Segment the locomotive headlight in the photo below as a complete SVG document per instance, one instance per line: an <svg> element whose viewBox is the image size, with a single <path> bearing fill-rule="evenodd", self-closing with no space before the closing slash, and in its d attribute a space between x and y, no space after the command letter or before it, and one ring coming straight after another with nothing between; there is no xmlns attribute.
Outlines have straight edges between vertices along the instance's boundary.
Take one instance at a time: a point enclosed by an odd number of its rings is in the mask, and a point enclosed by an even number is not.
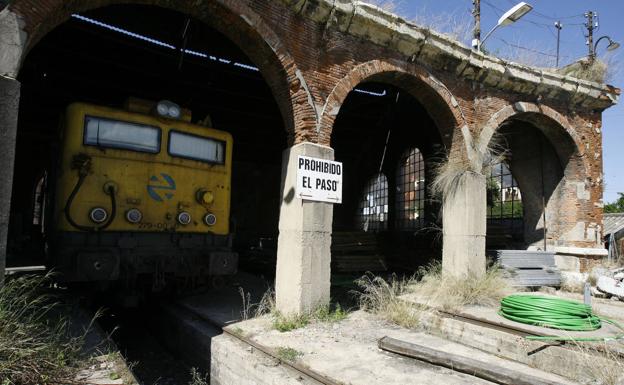
<svg viewBox="0 0 624 385"><path fill-rule="evenodd" d="M140 210L135 208L132 208L126 212L126 220L131 223L139 223L142 219L142 214Z"/></svg>
<svg viewBox="0 0 624 385"><path fill-rule="evenodd" d="M203 204L209 204L213 203L214 199L214 197L213 193L204 189L201 189L197 191L196 196L198 203Z"/></svg>
<svg viewBox="0 0 624 385"><path fill-rule="evenodd" d="M183 225L187 225L190 224L191 220L191 215L187 212L180 212L177 217L178 222Z"/></svg>
<svg viewBox="0 0 624 385"><path fill-rule="evenodd" d="M215 215L211 213L204 215L204 223L209 226L212 226L216 224L217 219Z"/></svg>
<svg viewBox="0 0 624 385"><path fill-rule="evenodd" d="M181 115L181 110L179 106L175 105L170 105L168 111L168 115L172 118L179 118Z"/></svg>
<svg viewBox="0 0 624 385"><path fill-rule="evenodd" d="M172 102L167 100L163 100L158 103L156 107L156 110L159 115L165 117L176 119L180 118L181 114L181 108L176 104Z"/></svg>
<svg viewBox="0 0 624 385"><path fill-rule="evenodd" d="M103 223L108 218L108 214L106 210L100 207L95 207L90 211L89 216L89 217L93 222L98 223Z"/></svg>

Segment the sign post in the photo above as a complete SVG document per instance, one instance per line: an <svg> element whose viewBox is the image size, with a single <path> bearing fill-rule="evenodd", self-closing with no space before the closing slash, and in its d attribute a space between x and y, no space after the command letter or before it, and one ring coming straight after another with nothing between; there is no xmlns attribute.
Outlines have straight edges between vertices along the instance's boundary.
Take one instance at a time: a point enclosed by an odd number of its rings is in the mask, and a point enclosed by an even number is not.
<svg viewBox="0 0 624 385"><path fill-rule="evenodd" d="M342 204L342 163L323 159L310 157L299 155L297 165L297 173L296 196L304 200L333 203Z"/></svg>

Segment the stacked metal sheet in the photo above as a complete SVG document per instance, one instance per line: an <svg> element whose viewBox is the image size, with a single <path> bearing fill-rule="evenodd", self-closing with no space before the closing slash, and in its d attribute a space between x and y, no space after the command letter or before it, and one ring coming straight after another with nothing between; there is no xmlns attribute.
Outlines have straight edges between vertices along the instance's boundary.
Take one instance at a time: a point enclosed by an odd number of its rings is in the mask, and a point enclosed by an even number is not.
<svg viewBox="0 0 624 385"><path fill-rule="evenodd" d="M516 250L497 250L497 258L502 268L506 271L506 275L511 282L513 286L535 287L542 286L552 286L557 287L561 285L561 275L555 264L554 252L544 251Z"/></svg>

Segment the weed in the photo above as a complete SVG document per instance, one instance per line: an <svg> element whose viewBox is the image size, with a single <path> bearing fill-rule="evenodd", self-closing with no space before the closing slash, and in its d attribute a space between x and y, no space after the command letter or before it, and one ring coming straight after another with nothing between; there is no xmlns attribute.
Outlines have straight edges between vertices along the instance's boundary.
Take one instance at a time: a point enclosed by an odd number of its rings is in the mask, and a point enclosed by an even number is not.
<svg viewBox="0 0 624 385"><path fill-rule="evenodd" d="M64 318L53 317L51 311L57 305L45 291L51 281L51 274L43 276L30 275L6 280L4 285L0 289L0 377L5 385L39 383L68 383L72 381L80 362L79 353L83 344L84 336L70 337L68 323Z"/></svg>
<svg viewBox="0 0 624 385"><path fill-rule="evenodd" d="M272 288L266 291L259 302L255 304L250 303L250 295L245 293L243 289L239 287L239 291L243 302L243 310L241 313L243 319L249 319L253 313L253 317L260 317L267 314L272 316L273 320L272 327L281 332L285 332L304 327L312 321L325 322L337 322L346 318L349 312L345 310L337 303L333 311L331 305L323 305L308 313L302 314L285 315L276 310L275 293Z"/></svg>
<svg viewBox="0 0 624 385"><path fill-rule="evenodd" d="M298 351L295 349L288 347L279 347L277 350L277 357L284 361L290 362L294 362L297 358L303 355L303 353Z"/></svg>
<svg viewBox="0 0 624 385"><path fill-rule="evenodd" d="M200 371L197 368L193 367L190 371L191 379L188 384L189 385L208 385L209 383L208 375L202 375Z"/></svg>
<svg viewBox="0 0 624 385"><path fill-rule="evenodd" d="M276 307L275 292L273 288L269 288L263 295L260 301L255 306L254 316L257 317L268 314L272 314L276 312Z"/></svg>
<svg viewBox="0 0 624 385"><path fill-rule="evenodd" d="M342 309L341 304L336 304L335 308L332 310L330 305L320 306L313 314L313 319L320 322L338 322L345 319L348 315L348 311Z"/></svg>
<svg viewBox="0 0 624 385"><path fill-rule="evenodd" d="M483 277L470 274L460 277L449 274L442 274L441 263L433 263L419 270L418 274L420 280L411 284L409 289L423 298L427 298L431 305L447 310L457 309L469 305L498 306L502 298L511 293L511 288L503 276L503 272L497 264L489 267Z"/></svg>
<svg viewBox="0 0 624 385"><path fill-rule="evenodd" d="M239 293L241 297L242 301L242 305L241 316L242 320L247 320L249 319L252 312L253 305L251 303L251 293L247 292L246 294L242 287L239 287Z"/></svg>
<svg viewBox="0 0 624 385"><path fill-rule="evenodd" d="M308 325L310 321L310 316L306 314L297 314L285 316L278 312L274 312L273 327L277 330L281 332L285 332L304 327Z"/></svg>
<svg viewBox="0 0 624 385"><path fill-rule="evenodd" d="M419 319L420 309L398 298L407 292L408 288L415 283L415 277L400 279L393 275L389 281L387 281L380 277L371 274L367 274L355 281L361 291L356 293L360 302L360 306L363 310L367 310L401 326L412 328L416 327L419 323Z"/></svg>

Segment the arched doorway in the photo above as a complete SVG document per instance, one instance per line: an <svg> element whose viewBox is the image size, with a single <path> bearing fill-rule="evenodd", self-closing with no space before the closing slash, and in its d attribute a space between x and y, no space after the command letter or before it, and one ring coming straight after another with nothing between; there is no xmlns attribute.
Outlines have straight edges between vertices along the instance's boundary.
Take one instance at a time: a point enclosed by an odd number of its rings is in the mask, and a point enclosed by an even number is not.
<svg viewBox="0 0 624 385"><path fill-rule="evenodd" d="M169 99L192 112L191 121L228 132L234 137L231 218L234 251L239 252L243 265L258 256L258 245L262 243L259 267L273 274L279 205L279 186L281 170L281 154L292 134L292 118L286 83L288 74L280 66L275 54L259 35L243 29L238 34L221 27L228 23L241 24L219 6L211 3L208 7L215 12L210 17L200 9L193 9L203 20L196 19L192 15L160 7L137 5L114 5L74 14L65 22L40 39L24 60L18 78L22 84L9 239L9 263L20 264L30 258L41 258L46 252L46 240L33 244L32 220L33 207L40 201L50 202L53 197L30 193L39 186L42 173L48 175L47 184L52 192L59 154L59 119L69 104L77 101L115 108L123 108L126 98L133 97L154 101ZM250 58L264 57L259 68ZM227 31L228 37L219 31ZM212 21L210 26L203 21Z"/></svg>
<svg viewBox="0 0 624 385"><path fill-rule="evenodd" d="M556 120L540 112L513 112L498 128L490 144L504 151L503 161L492 167L488 185L488 212L487 249L524 249L531 247L543 250L548 250L563 242L570 227L567 218L574 217L583 209L576 205L565 204L571 194L575 194L576 187L569 176L582 175L583 166L575 141Z"/></svg>
<svg viewBox="0 0 624 385"><path fill-rule="evenodd" d="M343 203L334 207L332 258L335 272L346 271L354 272L391 270L396 271L412 271L417 267L441 256L441 230L440 204L432 195L429 186L433 178L434 165L445 157L446 151L440 130L426 107L409 91L390 82L376 79L358 83L346 97L335 120L330 144L335 151L335 159L344 165Z"/></svg>

